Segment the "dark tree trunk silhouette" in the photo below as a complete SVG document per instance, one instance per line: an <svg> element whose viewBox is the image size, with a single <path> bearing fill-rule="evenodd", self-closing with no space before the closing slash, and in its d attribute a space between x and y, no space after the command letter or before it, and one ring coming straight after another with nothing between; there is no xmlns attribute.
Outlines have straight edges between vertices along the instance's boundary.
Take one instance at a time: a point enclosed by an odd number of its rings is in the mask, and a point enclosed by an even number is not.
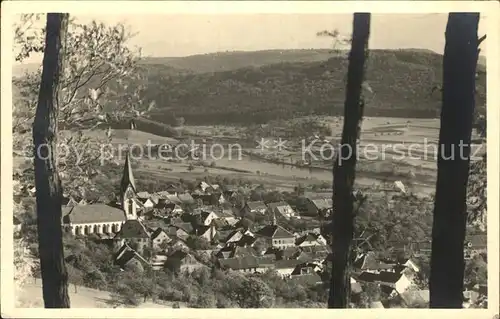
<svg viewBox="0 0 500 319"><path fill-rule="evenodd" d="M68 292L68 276L64 260L61 220L62 210L61 204L62 188L57 169L57 157L58 103L60 99L60 77L63 70L63 63L65 52L65 45L69 14L49 13L47 17L45 47L43 62L43 68L37 107L33 128L35 180L38 235L43 294L45 308L70 308L70 303Z"/></svg>
<svg viewBox="0 0 500 319"><path fill-rule="evenodd" d="M466 230L466 188L468 181L471 136L475 101L474 95L476 70L478 55L478 33L479 13L450 13L446 30L446 42L443 60L443 85L441 119L439 139L438 160L437 164L438 168L432 235L431 269L429 286L430 292L430 308L461 308L463 301L464 267L464 242Z"/></svg>
<svg viewBox="0 0 500 319"><path fill-rule="evenodd" d="M346 97L344 108L344 124L342 133L341 146L334 165L333 196L333 212L332 245L333 257L332 276L328 308L348 308L350 298L350 274L349 270L351 262L351 245L354 229L353 196L353 186L355 177L356 153L356 145L360 132L364 103L362 96L362 86L365 70L365 61L368 56L368 42L370 30L370 21L371 15L367 13L354 13L352 43L349 58L349 62L347 78Z"/></svg>

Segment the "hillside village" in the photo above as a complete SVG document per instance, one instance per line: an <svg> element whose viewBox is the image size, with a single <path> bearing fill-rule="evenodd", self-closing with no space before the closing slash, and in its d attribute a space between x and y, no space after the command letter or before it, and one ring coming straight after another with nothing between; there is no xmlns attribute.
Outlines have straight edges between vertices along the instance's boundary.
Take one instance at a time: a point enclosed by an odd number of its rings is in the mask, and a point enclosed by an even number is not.
<svg viewBox="0 0 500 319"><path fill-rule="evenodd" d="M14 232L15 240L15 283L22 287L26 278L40 284L41 270L38 261L59 253L55 272L60 284L53 294L69 294L61 289L65 285L74 295L109 295L109 300L89 301L91 305L138 307L148 305L178 308L322 308L326 307L343 308L428 308L432 250L432 271L438 270L436 256L453 256L445 267L461 262L462 231L466 232L464 276L455 272L455 282L463 281L463 304L457 287L453 307L487 308L486 160L486 98L486 67L481 58L475 74L476 105L471 143L481 152L472 152L467 186L466 224L448 228L446 223L457 216L436 219L437 214L461 209L437 209L436 193L445 194L437 181L438 144L442 140L444 97L443 55L426 49L371 49L357 87L362 89L357 98L367 103L357 127L357 137L346 131L350 96L350 62L343 50L305 49L218 52L184 57L145 57L129 48L121 23L110 27L103 23L77 24L68 22L74 30L67 33L66 71L58 89L67 103L58 109L56 146L70 146L56 164L63 195L45 194L33 154L34 118L41 106L38 102L43 67L24 65L26 73L13 69ZM335 152L346 137L363 149L353 166L353 182L332 181L332 172L337 176ZM48 203L61 200L60 234L58 217L44 223L43 196ZM55 254L43 239L53 236L60 245ZM340 217L333 223L334 210L352 213L352 220ZM435 229L446 229L449 236L433 237ZM162 151L173 151L177 157L161 158ZM348 275L335 276L334 263ZM28 40L16 34L16 41L26 47ZM207 159L205 146L218 150ZM67 296L56 303L70 308ZM337 235L350 240L333 242ZM110 150L103 161L103 147ZM44 266L44 285L49 273ZM95 56L95 47L105 53ZM184 145L198 145L185 151ZM45 307L48 293L43 289Z"/></svg>
<svg viewBox="0 0 500 319"><path fill-rule="evenodd" d="M328 283L328 274L331 267L331 239L327 226L332 207L332 198L313 196L308 197L304 212L300 212L285 201L265 203L246 199L239 209L235 203L237 190L201 181L192 192L184 191L174 184L167 185L163 191L152 193L138 189L130 158L127 153L116 200L103 202L89 202L81 198L65 197L62 208L63 214L61 224L66 233L83 241L93 240L111 248L114 253L111 257L113 263L123 270L160 271L164 270L190 272L196 269L214 267L221 270L248 273L263 273L274 270L284 282L293 282L306 286L324 285ZM367 286L377 285L385 295L384 303L377 300L371 302L370 307L424 307L428 302L428 290L418 282L424 279L419 261L430 256L430 240L422 242L393 242L394 249L389 258L380 257L378 252L367 249L358 252L354 260L351 281L352 301L356 300ZM482 234L468 236L465 249L469 259L486 252L486 236ZM464 306L484 301L485 287L474 286L464 292ZM284 228L282 224L293 220L310 219L322 222L300 231ZM22 222L16 216L14 222L15 232L20 233ZM244 216L256 216L259 221L250 225ZM34 196L35 189L24 188L26 196ZM362 243L366 238L359 238ZM74 258L71 254L66 259Z"/></svg>

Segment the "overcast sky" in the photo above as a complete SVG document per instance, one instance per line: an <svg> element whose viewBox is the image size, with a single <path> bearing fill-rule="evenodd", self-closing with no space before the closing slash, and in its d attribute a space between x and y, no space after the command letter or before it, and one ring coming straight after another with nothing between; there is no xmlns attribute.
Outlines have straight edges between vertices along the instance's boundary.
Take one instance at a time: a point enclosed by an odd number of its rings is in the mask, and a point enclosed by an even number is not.
<svg viewBox="0 0 500 319"><path fill-rule="evenodd" d="M352 30L352 14L233 14L229 15L201 14L149 15L129 15L109 15L75 16L79 22L101 21L107 24L125 22L137 34L129 44L141 47L144 56L185 56L219 51L281 49L326 48L331 47L331 40L316 36L317 31L338 29L343 34L349 35ZM442 53L444 48L444 35L447 19L447 13L436 14L373 14L370 41L370 48L422 48ZM486 32L486 16L480 22L480 35ZM39 55L25 62L37 62L42 60ZM487 46L482 45L484 53Z"/></svg>

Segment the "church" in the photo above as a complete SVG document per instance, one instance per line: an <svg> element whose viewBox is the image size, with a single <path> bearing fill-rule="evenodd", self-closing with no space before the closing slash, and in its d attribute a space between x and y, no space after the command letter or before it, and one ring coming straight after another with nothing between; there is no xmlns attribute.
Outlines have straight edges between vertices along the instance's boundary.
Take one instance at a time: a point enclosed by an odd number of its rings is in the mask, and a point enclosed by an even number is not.
<svg viewBox="0 0 500 319"><path fill-rule="evenodd" d="M129 154L127 153L122 177L120 187L119 202L108 204L99 203L83 205L75 205L72 207L63 207L62 212L63 216L62 221L62 226L70 231L74 235L84 236L92 234L106 235L113 236L120 231L125 222L129 220L138 220L137 209L141 206L137 198L137 192Z"/></svg>

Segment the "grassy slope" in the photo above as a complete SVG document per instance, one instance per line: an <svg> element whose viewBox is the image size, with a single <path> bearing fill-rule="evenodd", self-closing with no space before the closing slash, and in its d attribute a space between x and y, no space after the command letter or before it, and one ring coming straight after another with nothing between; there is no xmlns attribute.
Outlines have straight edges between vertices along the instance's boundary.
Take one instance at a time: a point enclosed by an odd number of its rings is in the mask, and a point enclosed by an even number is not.
<svg viewBox="0 0 500 319"><path fill-rule="evenodd" d="M81 286L78 286L76 294L74 290L74 285L70 285L68 290L72 308L111 308L114 306L112 298L109 292L89 288ZM41 279L39 279L34 283L27 284L18 294L20 305L19 307L34 308L43 308L43 302L41 284ZM138 308L171 308L173 304L166 303L160 304L149 301L139 305ZM118 307L123 307L123 305L119 305ZM185 307L185 304L180 306Z"/></svg>

